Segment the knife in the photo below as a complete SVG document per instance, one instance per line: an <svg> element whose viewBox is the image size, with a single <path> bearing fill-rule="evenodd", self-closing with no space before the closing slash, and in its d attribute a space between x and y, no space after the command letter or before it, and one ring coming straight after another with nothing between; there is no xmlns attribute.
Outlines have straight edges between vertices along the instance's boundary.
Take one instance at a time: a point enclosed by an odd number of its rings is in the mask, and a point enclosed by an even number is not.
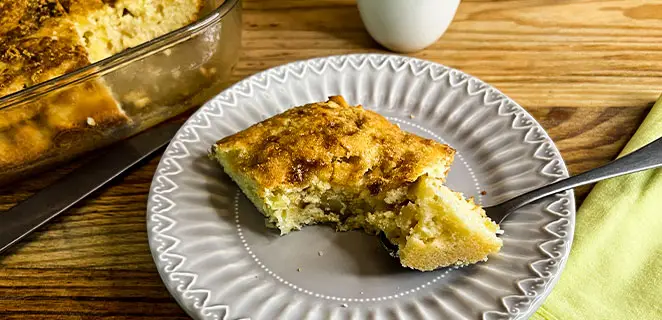
<svg viewBox="0 0 662 320"><path fill-rule="evenodd" d="M112 145L103 153L54 183L39 191L27 199L8 210L0 213L0 254L4 251L59 214L70 208L91 193L97 190L136 164L154 154L168 144L181 126L173 123L156 127L140 134Z"/></svg>

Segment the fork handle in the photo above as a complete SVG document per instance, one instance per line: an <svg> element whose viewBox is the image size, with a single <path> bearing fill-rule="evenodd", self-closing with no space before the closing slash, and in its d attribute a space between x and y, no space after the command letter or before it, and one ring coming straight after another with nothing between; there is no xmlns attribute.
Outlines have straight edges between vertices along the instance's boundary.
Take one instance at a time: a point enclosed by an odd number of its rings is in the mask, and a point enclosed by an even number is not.
<svg viewBox="0 0 662 320"><path fill-rule="evenodd" d="M497 205L504 216L497 220L502 220L506 215L523 206L532 202L553 194L576 187L619 176L662 166L662 137L661 137L639 149L613 161L605 165L571 177L563 179L551 184L528 192Z"/></svg>

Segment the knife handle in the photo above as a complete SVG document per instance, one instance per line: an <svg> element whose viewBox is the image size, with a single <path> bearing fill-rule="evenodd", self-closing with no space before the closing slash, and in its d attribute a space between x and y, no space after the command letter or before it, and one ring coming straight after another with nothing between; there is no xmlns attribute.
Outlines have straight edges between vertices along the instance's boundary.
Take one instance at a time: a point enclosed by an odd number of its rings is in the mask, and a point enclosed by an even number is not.
<svg viewBox="0 0 662 320"><path fill-rule="evenodd" d="M68 209L124 172L139 162L153 154L168 144L179 128L181 124L168 124L148 130L145 132L110 146L103 154L92 159L79 168L6 211L0 214L0 254L4 251L59 214Z"/></svg>

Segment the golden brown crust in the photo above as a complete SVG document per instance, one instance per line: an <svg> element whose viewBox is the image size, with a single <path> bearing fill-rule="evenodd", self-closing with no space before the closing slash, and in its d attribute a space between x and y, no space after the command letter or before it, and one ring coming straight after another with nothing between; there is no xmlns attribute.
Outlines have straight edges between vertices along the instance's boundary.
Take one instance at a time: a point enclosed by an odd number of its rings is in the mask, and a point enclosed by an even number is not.
<svg viewBox="0 0 662 320"><path fill-rule="evenodd" d="M54 0L36 0L6 1L2 0L0 4L1 10L6 9L12 20L3 17L0 35L0 97L75 70L89 64L85 49L81 44L72 24L66 18L64 9Z"/></svg>
<svg viewBox="0 0 662 320"><path fill-rule="evenodd" d="M382 116L359 106L349 106L341 96L335 96L326 102L314 103L291 109L217 142L215 146L216 152L227 153L232 157L235 170L255 180L261 190L277 188L299 188L307 186L311 179L319 179L335 186L360 190L366 189L375 194L411 183L437 164L451 165L455 151L449 146L405 132Z"/></svg>

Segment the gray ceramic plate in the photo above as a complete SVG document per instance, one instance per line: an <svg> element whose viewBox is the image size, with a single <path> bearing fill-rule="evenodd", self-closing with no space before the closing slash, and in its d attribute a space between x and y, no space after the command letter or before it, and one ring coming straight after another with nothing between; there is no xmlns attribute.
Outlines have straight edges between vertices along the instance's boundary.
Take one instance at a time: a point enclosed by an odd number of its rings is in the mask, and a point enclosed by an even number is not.
<svg viewBox="0 0 662 320"><path fill-rule="evenodd" d="M207 150L217 140L294 106L326 99L329 95L342 94L351 104L361 104L380 113L406 130L450 144L459 151L448 180L450 186L486 204L492 204L567 176L566 167L552 141L528 113L510 99L478 79L435 63L398 56L380 55L347 55L302 61L271 69L240 82L208 102L186 122L166 151L157 170L150 191L147 216L149 243L158 269L167 288L186 311L196 319L504 319L528 317L540 305L558 278L568 255L574 228L574 197L571 191L556 195L517 211L502 224L504 245L502 251L487 262L464 268L423 273L404 269L381 249L377 239L359 232L337 233L328 227L315 226L281 237L274 231L266 228L262 217L216 164L207 158Z"/></svg>

